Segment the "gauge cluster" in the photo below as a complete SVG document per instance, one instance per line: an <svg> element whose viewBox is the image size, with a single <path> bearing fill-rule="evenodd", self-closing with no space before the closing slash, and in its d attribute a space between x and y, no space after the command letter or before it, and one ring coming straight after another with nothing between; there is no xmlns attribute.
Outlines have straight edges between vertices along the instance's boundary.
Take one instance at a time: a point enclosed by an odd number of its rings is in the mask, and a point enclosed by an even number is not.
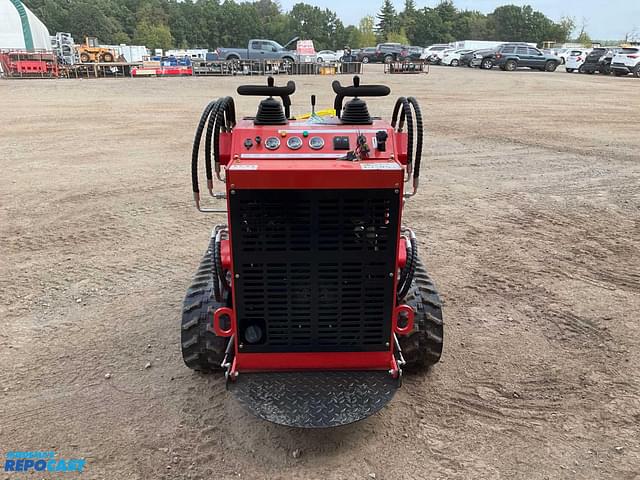
<svg viewBox="0 0 640 480"><path fill-rule="evenodd" d="M283 153L287 151L294 152L301 150L320 152L324 150L337 153L348 152L357 148L361 138L365 140L365 145L371 152L371 156L377 156L373 152L386 152L387 133L382 130L374 134L370 131L358 136L346 134L334 131L326 132L298 131L292 132L280 131L264 137L260 136L245 138L242 144L246 151L253 150L254 152L263 148L269 151Z"/></svg>
<svg viewBox="0 0 640 480"><path fill-rule="evenodd" d="M300 150L306 143L310 149L318 151L323 149L325 146L325 140L320 136L312 136L309 138L303 138L297 135L286 137L286 141L278 136L270 136L265 139L263 144L266 149L272 151L278 150L282 146L283 140L286 144L286 147L291 150ZM247 149L250 149L253 145L251 139L247 139L244 144ZM258 146L260 142L258 140L255 145Z"/></svg>

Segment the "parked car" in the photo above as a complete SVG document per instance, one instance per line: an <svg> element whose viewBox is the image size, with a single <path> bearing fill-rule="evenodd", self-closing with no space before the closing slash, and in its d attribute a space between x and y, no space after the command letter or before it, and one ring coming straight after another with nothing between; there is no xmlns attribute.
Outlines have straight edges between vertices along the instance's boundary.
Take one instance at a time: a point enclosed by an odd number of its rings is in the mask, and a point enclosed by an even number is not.
<svg viewBox="0 0 640 480"><path fill-rule="evenodd" d="M472 52L472 50L466 49L453 49L451 50L444 50L443 55L442 64L445 65L452 66L456 67L460 65L461 56L467 53Z"/></svg>
<svg viewBox="0 0 640 480"><path fill-rule="evenodd" d="M323 50L316 53L317 63L334 62L339 61L342 55L338 55L338 53L334 51L330 50Z"/></svg>
<svg viewBox="0 0 640 480"><path fill-rule="evenodd" d="M439 64L442 62L443 52L452 48L449 44L436 44L428 47L424 49L423 53L420 58L428 61L433 64Z"/></svg>
<svg viewBox="0 0 640 480"><path fill-rule="evenodd" d="M623 49L615 47L616 48L610 48L605 55L602 61L601 74L608 75L612 73L612 67L613 58Z"/></svg>
<svg viewBox="0 0 640 480"><path fill-rule="evenodd" d="M566 60L565 69L567 73L572 73L580 70L591 50L592 49L581 49L572 49L569 53L569 55Z"/></svg>
<svg viewBox="0 0 640 480"><path fill-rule="evenodd" d="M495 52L495 63L501 70L514 71L521 67L526 67L543 71L554 72L561 63L561 59L554 55L550 55L546 54L534 47L519 43L507 43L498 47Z"/></svg>
<svg viewBox="0 0 640 480"><path fill-rule="evenodd" d="M408 48L398 43L381 43L376 46L375 55L369 60L378 63L390 63L401 59L407 57L408 53Z"/></svg>
<svg viewBox="0 0 640 480"><path fill-rule="evenodd" d="M471 63L474 57L475 53L479 51L480 50L472 50L460 56L460 64L461 66L465 66L472 67Z"/></svg>
<svg viewBox="0 0 640 480"><path fill-rule="evenodd" d="M615 76L619 76L628 75L629 73L633 73L635 77L640 78L640 47L626 47L628 48L623 48L612 58L611 68Z"/></svg>
<svg viewBox="0 0 640 480"><path fill-rule="evenodd" d="M489 70L493 68L495 64L495 59L496 49L485 49L483 50L478 50L474 52L470 62L468 66L474 67L478 67Z"/></svg>
<svg viewBox="0 0 640 480"><path fill-rule="evenodd" d="M423 47L415 46L409 46L407 49L407 57L408 59L413 61L420 60L424 49Z"/></svg>
<svg viewBox="0 0 640 480"><path fill-rule="evenodd" d="M555 56L556 56L561 59L561 64L566 64L566 62L571 54L571 50L572 52L574 50L570 48L561 48L555 52ZM553 51L549 53L553 54Z"/></svg>
<svg viewBox="0 0 640 480"><path fill-rule="evenodd" d="M374 47L365 47L367 48L362 48L357 54L358 61L364 63L369 63L373 61L372 59L375 58L376 54L376 48Z"/></svg>
<svg viewBox="0 0 640 480"><path fill-rule="evenodd" d="M611 64L614 56L622 49L614 47L613 48L607 47L599 47L593 49L584 62L581 69L581 73L593 74L597 72L602 74L609 75L611 72Z"/></svg>

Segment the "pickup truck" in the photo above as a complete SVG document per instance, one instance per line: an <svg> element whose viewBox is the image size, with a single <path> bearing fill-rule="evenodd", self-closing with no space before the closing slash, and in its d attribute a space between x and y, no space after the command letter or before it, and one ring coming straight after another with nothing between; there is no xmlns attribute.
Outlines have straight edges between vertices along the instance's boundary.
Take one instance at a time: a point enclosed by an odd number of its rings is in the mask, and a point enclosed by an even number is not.
<svg viewBox="0 0 640 480"><path fill-rule="evenodd" d="M275 41L263 39L251 39L248 44L248 48L218 48L216 51L220 60L276 60L281 59L285 63L292 64L296 61L297 55L296 50L287 50L286 47L297 41L300 37L295 37L284 46Z"/></svg>

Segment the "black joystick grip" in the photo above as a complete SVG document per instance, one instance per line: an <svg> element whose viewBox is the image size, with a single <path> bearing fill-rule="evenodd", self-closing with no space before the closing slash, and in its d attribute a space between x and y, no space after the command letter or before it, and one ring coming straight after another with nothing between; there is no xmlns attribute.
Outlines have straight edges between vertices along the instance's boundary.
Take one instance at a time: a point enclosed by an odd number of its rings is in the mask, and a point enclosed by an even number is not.
<svg viewBox="0 0 640 480"><path fill-rule="evenodd" d="M267 85L242 85L237 88L237 94L245 96L256 96L281 97L283 104L286 118L290 118L290 110L291 102L290 95L294 94L296 90L296 86L294 82L290 81L283 87L276 87L273 76L268 77Z"/></svg>
<svg viewBox="0 0 640 480"><path fill-rule="evenodd" d="M337 80L332 83L332 87L336 95L334 102L334 108L339 119L340 118L344 97L380 97L389 95L391 91L386 85L360 85L360 80L359 76L354 76L353 81L353 85L344 87Z"/></svg>
<svg viewBox="0 0 640 480"><path fill-rule="evenodd" d="M360 80L359 76L354 76L353 82L353 86L349 86L343 87L337 80L332 83L332 88L337 95L344 97L380 97L389 95L391 91L386 85L360 85Z"/></svg>
<svg viewBox="0 0 640 480"><path fill-rule="evenodd" d="M296 86L293 81L289 81L285 87L276 87L274 84L274 78L270 76L268 79L267 85L242 85L237 88L237 92L239 95L250 96L273 96L282 97L294 94L296 90Z"/></svg>

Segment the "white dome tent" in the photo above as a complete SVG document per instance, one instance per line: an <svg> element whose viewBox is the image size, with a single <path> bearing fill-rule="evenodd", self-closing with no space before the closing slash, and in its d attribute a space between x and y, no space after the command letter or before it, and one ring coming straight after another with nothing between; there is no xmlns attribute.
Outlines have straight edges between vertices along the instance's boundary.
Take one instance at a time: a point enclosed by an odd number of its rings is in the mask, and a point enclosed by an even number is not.
<svg viewBox="0 0 640 480"><path fill-rule="evenodd" d="M0 0L0 50L25 50L29 51L40 50L52 50L51 41L48 29L20 0Z"/></svg>

